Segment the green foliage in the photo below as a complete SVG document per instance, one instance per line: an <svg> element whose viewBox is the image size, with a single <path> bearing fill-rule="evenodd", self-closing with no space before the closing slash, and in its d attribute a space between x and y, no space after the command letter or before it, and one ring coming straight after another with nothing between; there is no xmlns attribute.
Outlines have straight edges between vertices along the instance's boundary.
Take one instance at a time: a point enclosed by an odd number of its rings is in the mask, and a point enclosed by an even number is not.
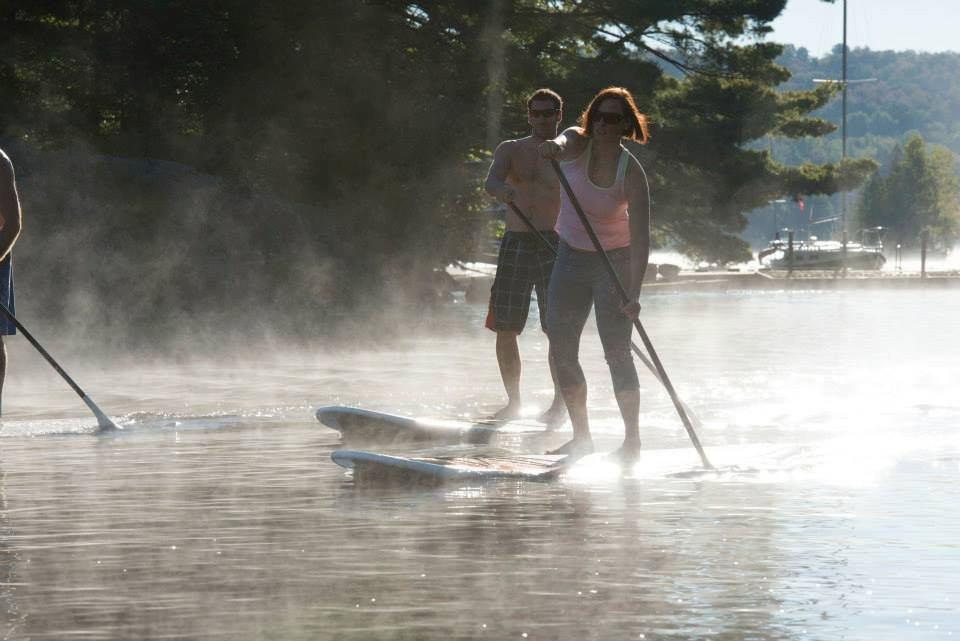
<svg viewBox="0 0 960 641"><path fill-rule="evenodd" d="M960 110L960 54L880 51L853 49L848 52L848 76L853 82L848 87L847 152L850 157L870 158L889 169L895 148L912 132L921 135L926 141L948 147L955 155L960 153L960 123L955 116ZM831 54L819 58L811 57L805 49L787 46L776 62L790 69L792 76L783 86L787 91L815 88L835 95L810 115L837 126L819 137L788 138L769 138L753 146L769 150L777 161L798 167L808 163L824 165L838 162L842 155L841 131L842 109L838 84L814 85L813 78L837 79L841 77L841 50L838 45ZM841 198L828 196L835 185L827 189L806 191L806 212L802 219L793 217L780 218L776 207L767 207L750 215L751 224L745 234L756 244L765 244L772 233L772 220L777 219L791 227L805 229L814 221L840 216L842 209ZM813 233L825 235L825 226L812 229ZM856 232L851 219L848 231ZM852 204L857 197L855 193L848 198ZM839 220L833 230L839 232Z"/></svg>
<svg viewBox="0 0 960 641"><path fill-rule="evenodd" d="M897 143L911 130L918 132L927 141L945 146L956 154L960 154L960 95L960 54L875 51L863 47L848 51L848 78L854 81L873 79L869 82L850 84L848 88L848 149L854 154L876 152L875 158L882 164L887 164ZM783 86L788 89L810 89L814 78L839 78L841 70L841 51L838 46L831 54L818 58L810 57L805 49L787 46L777 62L788 68L793 75ZM777 158L785 162L819 158L839 148L840 130L827 137L786 142L777 145ZM838 98L823 105L816 115L828 121L840 124L842 117L841 102Z"/></svg>
<svg viewBox="0 0 960 641"><path fill-rule="evenodd" d="M951 249L960 237L960 193L953 154L944 147L934 145L927 147L920 135L912 135L907 139L902 148L898 146L894 151L890 169L885 175L877 174L866 185L857 206L856 217L861 226L882 226L888 228L892 236L905 247L918 245L921 231L928 230L933 244L943 249Z"/></svg>
<svg viewBox="0 0 960 641"><path fill-rule="evenodd" d="M650 166L655 180L656 224L670 231L670 236L685 253L700 257L711 253L719 262L749 259L747 244L733 238L747 225L744 213L783 197L798 194L827 194L861 185L877 167L870 159L849 159L843 163L801 163L789 165L776 162L768 151L755 148L756 141L773 136L784 137L819 135L834 128L831 123L808 116L809 111L827 104L834 91L823 88L807 91L777 92L775 85L785 76L774 61L780 50L764 46L765 58L749 57L759 68L755 74L740 66L735 75L694 74L657 94L658 112L668 115L650 147L658 152ZM766 82L744 78L769 78Z"/></svg>
<svg viewBox="0 0 960 641"><path fill-rule="evenodd" d="M388 274L422 273L472 251L478 226L464 222L485 206L476 162L488 152L489 141L527 134L525 97L534 87L551 86L565 96L567 125L597 90L609 84L629 87L653 123L653 142L635 151L648 170L653 188L655 239L719 260L742 260L747 249L736 237L745 225L744 213L776 197L796 193L824 193L862 181L871 169L865 160L836 165L814 158L776 162L767 151L751 150L751 143L774 136L790 138L824 134L832 125L810 112L830 103L831 91L800 86L778 90L791 74L777 59L784 48L761 40L786 0L566 0L421 0L344 0L340 2L192 0L47 0L18 3L0 15L0 89L5 97L0 112L3 136L47 149L85 148L105 155L173 160L225 180L239 192L269 193L328 212L296 222L296 239L277 232L251 238L251 252L274 256L274 247L334 237L326 246L359 297ZM257 229L272 212L231 212L222 224ZM171 215L147 205L119 209L111 215L144 218Z"/></svg>

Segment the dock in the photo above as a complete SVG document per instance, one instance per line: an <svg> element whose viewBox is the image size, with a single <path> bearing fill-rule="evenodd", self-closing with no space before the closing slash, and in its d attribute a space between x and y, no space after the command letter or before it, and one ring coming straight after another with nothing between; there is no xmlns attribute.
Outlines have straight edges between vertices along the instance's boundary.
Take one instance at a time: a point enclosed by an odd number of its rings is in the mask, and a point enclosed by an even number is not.
<svg viewBox="0 0 960 641"><path fill-rule="evenodd" d="M806 290L903 289L960 287L960 272L956 270L926 273L899 271L866 271L848 270L845 277L834 271L805 271L763 270L759 271L710 271L706 272L682 271L674 278L666 279L658 276L656 280L645 283L643 289L645 293L655 293L703 291Z"/></svg>

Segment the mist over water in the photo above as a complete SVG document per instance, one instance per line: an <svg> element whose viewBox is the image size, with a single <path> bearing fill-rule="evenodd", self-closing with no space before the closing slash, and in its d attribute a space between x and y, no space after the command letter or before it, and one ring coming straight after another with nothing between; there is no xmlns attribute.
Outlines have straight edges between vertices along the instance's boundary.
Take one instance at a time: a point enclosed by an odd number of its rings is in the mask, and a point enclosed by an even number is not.
<svg viewBox="0 0 960 641"><path fill-rule="evenodd" d="M939 288L896 291L782 292L645 296L642 319L680 396L705 424L698 436L722 475L685 475L698 461L668 397L641 367L643 461L625 476L607 468L578 470L556 483L499 482L428 489L358 485L328 458L342 443L311 416L316 406L342 404L408 415L479 418L504 402L490 331L482 329L485 306L459 303L434 316L398 318L391 333L357 334L342 342L255 342L212 358L212 350L144 360L52 337L48 348L124 431L96 437L93 416L22 338L8 339L10 362L0 440L0 621L6 638L188 638L867 639L943 639L960 634L960 561L956 549L960 467L958 334L960 293ZM618 446L622 428L592 320L581 345L594 435L601 451ZM545 344L533 311L522 341L527 424L551 401ZM570 437L566 426L559 433L511 434L484 446L372 447L396 453L540 452Z"/></svg>

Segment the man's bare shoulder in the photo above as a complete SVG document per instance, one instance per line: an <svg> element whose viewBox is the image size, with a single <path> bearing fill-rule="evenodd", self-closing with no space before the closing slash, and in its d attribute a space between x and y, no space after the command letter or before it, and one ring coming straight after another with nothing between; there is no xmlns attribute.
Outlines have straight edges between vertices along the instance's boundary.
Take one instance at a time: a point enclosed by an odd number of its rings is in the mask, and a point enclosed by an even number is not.
<svg viewBox="0 0 960 641"><path fill-rule="evenodd" d="M507 155L511 154L521 146L524 139L511 139L500 142L495 151L495 153L499 155Z"/></svg>

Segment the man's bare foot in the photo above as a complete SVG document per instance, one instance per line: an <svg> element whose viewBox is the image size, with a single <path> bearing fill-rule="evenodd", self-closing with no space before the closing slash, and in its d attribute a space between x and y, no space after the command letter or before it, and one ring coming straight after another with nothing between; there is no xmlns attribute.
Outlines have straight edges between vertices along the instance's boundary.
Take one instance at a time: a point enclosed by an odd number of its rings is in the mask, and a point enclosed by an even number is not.
<svg viewBox="0 0 960 641"><path fill-rule="evenodd" d="M609 455L611 459L615 459L622 464L627 465L633 464L639 459L641 448L641 441L638 439L626 439L620 448Z"/></svg>
<svg viewBox="0 0 960 641"><path fill-rule="evenodd" d="M549 409L540 416L537 420L546 424L547 430L553 430L557 429L563 425L567 415L565 406L562 401L559 403L554 402Z"/></svg>
<svg viewBox="0 0 960 641"><path fill-rule="evenodd" d="M566 455L568 460L580 458L593 453L593 446L592 439L588 438L574 439L555 449L545 453L548 455Z"/></svg>
<svg viewBox="0 0 960 641"><path fill-rule="evenodd" d="M506 421L517 418L520 416L521 405L519 401L511 400L507 405L496 412L491 417L493 420Z"/></svg>

